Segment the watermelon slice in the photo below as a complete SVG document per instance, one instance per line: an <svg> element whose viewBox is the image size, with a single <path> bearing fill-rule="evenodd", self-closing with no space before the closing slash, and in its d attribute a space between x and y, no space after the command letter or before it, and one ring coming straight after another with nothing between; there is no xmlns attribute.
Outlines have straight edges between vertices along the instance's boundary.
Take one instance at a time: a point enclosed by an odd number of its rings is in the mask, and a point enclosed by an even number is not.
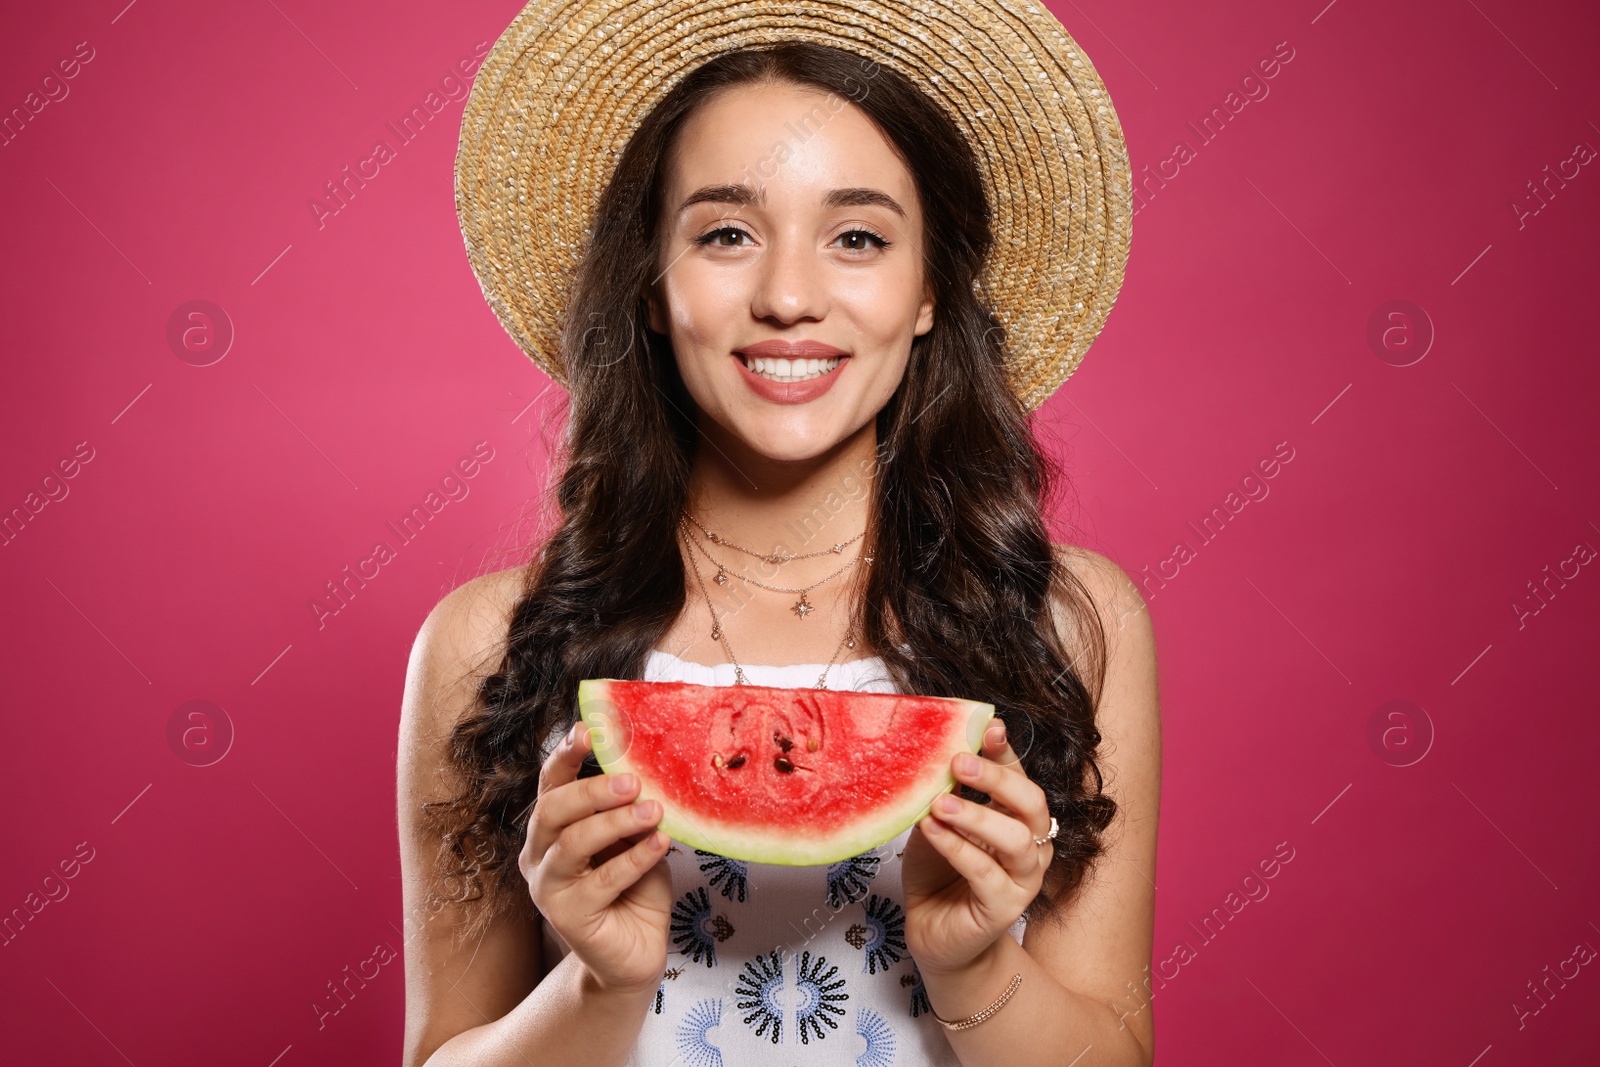
<svg viewBox="0 0 1600 1067"><path fill-rule="evenodd" d="M588 679L578 685L579 714L590 730L596 760L606 774L635 773L641 782L640 798L661 801L664 815L660 828L676 841L718 855L753 862L796 866L829 864L866 852L892 839L926 815L934 798L955 786L949 763L957 751L977 752L994 711L992 704L956 698L754 686L705 686L682 682Z"/></svg>

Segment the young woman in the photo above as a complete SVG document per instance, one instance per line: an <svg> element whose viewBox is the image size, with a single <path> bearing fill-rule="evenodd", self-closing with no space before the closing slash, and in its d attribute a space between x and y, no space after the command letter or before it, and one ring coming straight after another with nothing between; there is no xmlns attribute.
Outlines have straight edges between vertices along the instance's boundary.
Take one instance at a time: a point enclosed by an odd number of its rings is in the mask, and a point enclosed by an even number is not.
<svg viewBox="0 0 1600 1067"><path fill-rule="evenodd" d="M555 529L530 565L469 581L432 610L412 649L399 741L399 812L404 879L408 1065L898 1063L1145 1065L1154 1057L1149 1001L1160 736L1151 627L1131 581L1103 556L1050 542L1043 517L1053 476L1007 373L1004 332L974 286L995 244L979 161L956 125L912 80L883 65L863 93L861 56L823 43L729 50L692 71L644 116L603 190L566 313L561 362L570 398ZM657 830L659 804L637 801L637 780L594 774L587 731L574 727L576 682L594 676L921 692L992 701L999 713L980 754L951 762L961 789L886 848L822 870L745 864L678 846Z"/></svg>

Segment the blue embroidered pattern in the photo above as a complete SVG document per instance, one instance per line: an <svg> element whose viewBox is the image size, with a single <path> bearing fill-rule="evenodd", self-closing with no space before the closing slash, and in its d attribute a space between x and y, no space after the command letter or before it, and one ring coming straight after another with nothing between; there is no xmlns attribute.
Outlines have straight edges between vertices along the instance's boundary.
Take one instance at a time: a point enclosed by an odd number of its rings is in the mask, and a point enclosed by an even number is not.
<svg viewBox="0 0 1600 1067"><path fill-rule="evenodd" d="M889 1067L893 1063L896 1050L896 1039L893 1029L881 1015L869 1008L862 1007L857 1010L856 1031L866 1042L865 1051L855 1059L857 1067Z"/></svg>
<svg viewBox="0 0 1600 1067"><path fill-rule="evenodd" d="M725 898L743 903L747 900L748 866L746 862L725 857L696 848L695 854L706 860L698 865L701 872L710 874L708 881L711 888L719 890Z"/></svg>
<svg viewBox="0 0 1600 1067"><path fill-rule="evenodd" d="M905 920L900 906L887 897L874 895L870 896L865 907L864 928L852 927L845 937L853 946L865 950L866 956L864 968L869 975L888 969L903 958L906 951L905 933Z"/></svg>
<svg viewBox="0 0 1600 1067"><path fill-rule="evenodd" d="M910 1008L910 1015L915 1018L923 1014L931 1014L931 1005L919 970L913 961L911 973L902 976L900 982L903 987L911 987Z"/></svg>
<svg viewBox="0 0 1600 1067"><path fill-rule="evenodd" d="M846 1011L835 1002L848 1000L850 995L842 990L846 983L842 977L834 980L839 968L828 964L826 957L818 955L813 963L810 951L804 951L801 956L797 976L796 1020L802 1044L809 1044L810 1037L814 1035L820 1040L827 1036L822 1027L837 1029L837 1023L833 1016L843 1016Z"/></svg>
<svg viewBox="0 0 1600 1067"><path fill-rule="evenodd" d="M720 1049L710 1044L707 1038L708 1031L721 1023L722 1001L716 997L698 1001L681 1019L677 1028L677 1046L681 1059L690 1067L723 1067L723 1057Z"/></svg>
<svg viewBox="0 0 1600 1067"><path fill-rule="evenodd" d="M770 1041L774 1044L780 1043L784 1010L780 996L783 988L783 971L784 957L781 950L774 949L764 956L757 956L747 961L735 984L736 1004L738 1010L748 1012L741 1020L748 1026L752 1025L757 1037L765 1036L770 1028Z"/></svg>
<svg viewBox="0 0 1600 1067"><path fill-rule="evenodd" d="M708 967L716 966L716 944L727 939L735 930L724 916L712 915L710 899L706 887L700 886L688 893L674 905L671 918L670 934L679 951L697 963L702 962Z"/></svg>
<svg viewBox="0 0 1600 1067"><path fill-rule="evenodd" d="M869 884L875 876L880 862L879 857L870 853L865 853L827 866L826 877L828 907L837 909L865 898Z"/></svg>

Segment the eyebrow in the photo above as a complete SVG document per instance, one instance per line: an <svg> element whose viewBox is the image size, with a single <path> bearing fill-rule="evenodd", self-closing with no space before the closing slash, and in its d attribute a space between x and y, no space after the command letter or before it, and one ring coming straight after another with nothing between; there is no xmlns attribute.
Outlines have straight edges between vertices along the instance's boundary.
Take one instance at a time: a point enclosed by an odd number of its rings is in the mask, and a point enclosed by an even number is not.
<svg viewBox="0 0 1600 1067"><path fill-rule="evenodd" d="M695 191L680 204L679 213L698 203L722 203L763 206L765 202L764 190L757 190L747 183L741 182L707 186ZM878 206L886 208L905 218L907 213L894 198L880 190L863 187L831 189L823 198L823 207L830 208L853 206Z"/></svg>

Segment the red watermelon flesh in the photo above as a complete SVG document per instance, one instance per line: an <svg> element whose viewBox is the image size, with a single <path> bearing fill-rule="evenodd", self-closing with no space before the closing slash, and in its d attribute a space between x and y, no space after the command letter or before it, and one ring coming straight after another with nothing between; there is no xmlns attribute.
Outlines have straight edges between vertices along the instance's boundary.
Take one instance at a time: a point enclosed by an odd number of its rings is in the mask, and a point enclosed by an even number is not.
<svg viewBox="0 0 1600 1067"><path fill-rule="evenodd" d="M661 800L664 812L661 828L673 839L708 852L752 862L791 865L822 865L860 854L891 840L926 814L934 798L954 787L949 762L958 751L976 752L994 712L991 704L957 698L750 686L703 686L690 683L592 679L579 683L580 715L590 730L598 763L607 774L634 773L641 781L641 798Z"/></svg>

